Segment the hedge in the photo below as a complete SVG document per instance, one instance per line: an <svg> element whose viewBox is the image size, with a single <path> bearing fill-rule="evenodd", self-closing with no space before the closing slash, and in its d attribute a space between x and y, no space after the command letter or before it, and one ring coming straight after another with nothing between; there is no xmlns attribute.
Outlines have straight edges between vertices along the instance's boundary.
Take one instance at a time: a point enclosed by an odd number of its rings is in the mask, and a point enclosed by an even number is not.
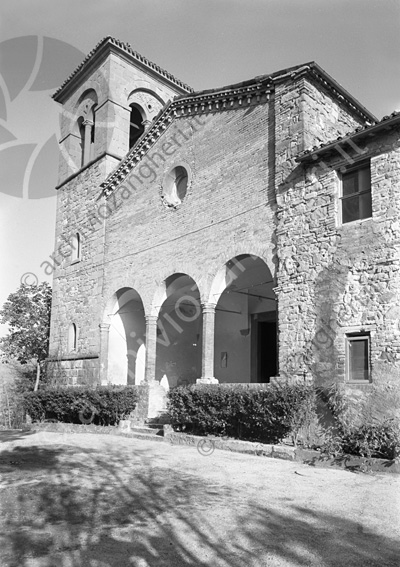
<svg viewBox="0 0 400 567"><path fill-rule="evenodd" d="M92 423L98 425L117 425L121 419L126 418L136 407L139 397L136 387L106 386L95 388L75 388L69 387L51 388L30 392L25 394L23 402L24 409L34 422L52 419L66 423Z"/></svg>
<svg viewBox="0 0 400 567"><path fill-rule="evenodd" d="M175 430L184 430L189 433L201 435L213 435L275 443L290 435L296 440L299 430L310 422L315 413L315 391L313 387L304 383L272 385L262 390L247 389L242 386L230 387L207 385L180 387L171 390L168 395L168 411L172 425Z"/></svg>

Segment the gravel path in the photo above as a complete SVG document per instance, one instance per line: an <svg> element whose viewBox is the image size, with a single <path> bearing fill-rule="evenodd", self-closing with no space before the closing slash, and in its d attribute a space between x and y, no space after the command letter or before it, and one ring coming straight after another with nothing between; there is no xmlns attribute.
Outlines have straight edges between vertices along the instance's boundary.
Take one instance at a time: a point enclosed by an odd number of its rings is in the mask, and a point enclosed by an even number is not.
<svg viewBox="0 0 400 567"><path fill-rule="evenodd" d="M400 566L400 477L393 475L356 474L334 469L317 469L296 463L216 450L211 456L203 456L193 447L119 437L82 434L0 432L0 566L5 567L151 567L178 566L267 567Z"/></svg>

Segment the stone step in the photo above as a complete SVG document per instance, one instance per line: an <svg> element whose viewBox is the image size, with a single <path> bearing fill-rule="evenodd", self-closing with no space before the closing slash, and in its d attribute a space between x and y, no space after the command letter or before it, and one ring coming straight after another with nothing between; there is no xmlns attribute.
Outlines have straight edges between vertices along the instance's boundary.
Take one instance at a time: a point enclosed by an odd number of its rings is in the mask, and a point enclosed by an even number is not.
<svg viewBox="0 0 400 567"><path fill-rule="evenodd" d="M144 427L146 427L150 429L157 429L162 431L164 426L164 424L162 423L146 423L145 421Z"/></svg>
<svg viewBox="0 0 400 567"><path fill-rule="evenodd" d="M152 427L144 425L142 426L135 426L131 427L131 431L133 432L147 434L153 436L160 436L162 437L164 433L163 426L159 427Z"/></svg>
<svg viewBox="0 0 400 567"><path fill-rule="evenodd" d="M139 431L138 431L134 428L132 428L129 434L129 437L132 437L138 439L154 441L159 441L164 442L164 438L163 436L152 433L147 433Z"/></svg>

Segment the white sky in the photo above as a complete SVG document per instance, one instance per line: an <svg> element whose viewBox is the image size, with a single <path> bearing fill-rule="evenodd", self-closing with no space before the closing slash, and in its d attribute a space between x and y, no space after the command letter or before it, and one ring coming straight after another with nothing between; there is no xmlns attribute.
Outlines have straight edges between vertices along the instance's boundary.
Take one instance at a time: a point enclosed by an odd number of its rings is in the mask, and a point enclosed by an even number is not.
<svg viewBox="0 0 400 567"><path fill-rule="evenodd" d="M56 68L47 67L47 77L62 82L76 64L76 49L86 54L105 36L110 35L130 43L134 49L198 90L226 85L308 61L313 59L379 118L400 107L400 2L396 0L101 0L2 0L0 7L1 41L27 36L50 37L71 45L71 53L60 51ZM13 68L14 76L0 77L0 90L5 96L7 116L0 119L0 306L10 293L16 290L24 273L33 271L40 281L48 279L40 266L54 250L55 196L36 199L28 198L30 171L35 162L34 176L36 191L40 190L40 185L53 184L57 155L48 151L47 163L33 160L45 142L58 131L58 106L48 97L55 89L33 92L28 88L34 81L37 68L32 68L35 53L37 66L41 57L22 40L15 40L10 61L10 49L0 49L0 70ZM23 83L28 81L17 97L11 100L7 89L12 81ZM29 163L21 157L21 144L31 144L35 151ZM13 154L4 150L17 147ZM6 139L10 132L15 140Z"/></svg>

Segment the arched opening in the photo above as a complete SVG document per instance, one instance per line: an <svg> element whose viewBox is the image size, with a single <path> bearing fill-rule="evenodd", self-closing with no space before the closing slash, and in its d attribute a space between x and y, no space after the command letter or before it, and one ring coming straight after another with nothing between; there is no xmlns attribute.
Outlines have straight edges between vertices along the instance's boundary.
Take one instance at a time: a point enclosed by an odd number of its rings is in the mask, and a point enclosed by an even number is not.
<svg viewBox="0 0 400 567"><path fill-rule="evenodd" d="M165 375L170 388L195 382L201 375L201 344L202 322L199 290L194 280L186 274L179 273L171 276L165 281L165 292L162 299L162 304L159 312L157 336L156 369L156 379L161 380Z"/></svg>
<svg viewBox="0 0 400 567"><path fill-rule="evenodd" d="M68 330L68 352L73 352L77 350L77 328L75 324L76 323L71 323Z"/></svg>
<svg viewBox="0 0 400 567"><path fill-rule="evenodd" d="M71 244L72 252L71 261L74 262L80 261L81 257L81 240L80 233L77 233L72 236Z"/></svg>
<svg viewBox="0 0 400 567"><path fill-rule="evenodd" d="M144 125L143 123L144 119L143 112L138 106L133 104L131 107L130 118L129 141L129 149L131 149L144 132Z"/></svg>
<svg viewBox="0 0 400 567"><path fill-rule="evenodd" d="M273 290L274 284L270 270L264 261L256 256L245 254L230 260L216 276L213 286L211 300L216 303L214 376L221 382L256 382L267 383L277 372L277 300Z"/></svg>
<svg viewBox="0 0 400 567"><path fill-rule="evenodd" d="M107 315L110 323L108 343L108 379L110 383L127 385L139 384L144 380L145 364L145 320L143 303L137 291L131 288L122 288L115 295L111 310Z"/></svg>
<svg viewBox="0 0 400 567"><path fill-rule="evenodd" d="M188 171L182 166L176 166L166 175L163 184L163 198L166 205L169 206L176 207L181 204L186 195L189 181Z"/></svg>
<svg viewBox="0 0 400 567"><path fill-rule="evenodd" d="M84 163L85 155L84 157L85 149L85 143L86 129L84 123L84 119L82 116L78 118L78 125L80 140L80 151L81 161L80 166L83 167Z"/></svg>

